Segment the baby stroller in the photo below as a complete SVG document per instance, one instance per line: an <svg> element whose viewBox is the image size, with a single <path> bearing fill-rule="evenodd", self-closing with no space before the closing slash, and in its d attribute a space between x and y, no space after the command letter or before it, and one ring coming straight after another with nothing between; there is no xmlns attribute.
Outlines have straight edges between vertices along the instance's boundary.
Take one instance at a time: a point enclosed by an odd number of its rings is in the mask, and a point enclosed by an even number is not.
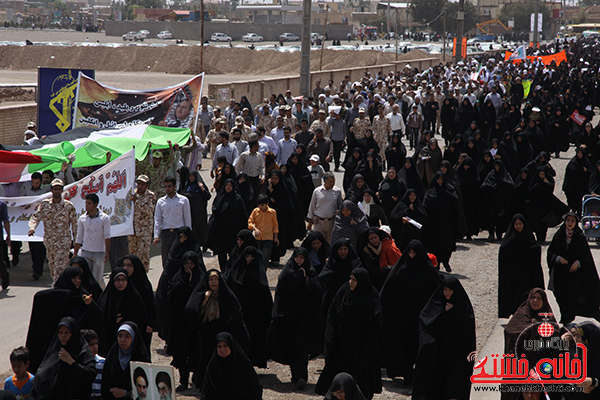
<svg viewBox="0 0 600 400"><path fill-rule="evenodd" d="M594 238L597 242L600 237L600 198L595 195L584 195L582 203L582 212L581 225L584 235L588 238Z"/></svg>

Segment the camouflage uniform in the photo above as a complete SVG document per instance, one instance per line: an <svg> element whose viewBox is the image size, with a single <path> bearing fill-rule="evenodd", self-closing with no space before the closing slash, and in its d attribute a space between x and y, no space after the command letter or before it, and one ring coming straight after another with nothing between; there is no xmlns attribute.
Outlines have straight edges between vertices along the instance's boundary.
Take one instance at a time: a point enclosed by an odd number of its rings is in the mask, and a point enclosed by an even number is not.
<svg viewBox="0 0 600 400"><path fill-rule="evenodd" d="M229 130L228 124L226 118L222 117L213 117L211 120L210 128L211 130L215 130L216 126L216 122L217 120L221 120L222 128L222 130L226 131L230 131Z"/></svg>
<svg viewBox="0 0 600 400"><path fill-rule="evenodd" d="M220 142L220 137L219 137L221 132L226 132L226 131L222 129L219 131L215 130L217 129L213 129L207 134L205 143L209 150L209 151L213 157L214 156L216 149L216 148ZM219 142L217 144L213 143L214 140L217 140Z"/></svg>
<svg viewBox="0 0 600 400"><path fill-rule="evenodd" d="M41 202L29 221L29 230L35 230L40 222L44 221L44 244L46 248L48 262L53 281L53 285L64 270L69 264L69 253L73 241L77 235L77 225L78 219L75 207L70 201L63 199L57 203L53 203L51 198Z"/></svg>
<svg viewBox="0 0 600 400"><path fill-rule="evenodd" d="M266 132L269 132L276 126L274 118L270 115L259 114L257 127L264 127Z"/></svg>
<svg viewBox="0 0 600 400"><path fill-rule="evenodd" d="M372 127L374 140L378 143L379 147L379 154L385 162L385 151L389 143L389 137L392 132L390 119L385 116L381 117L378 115L374 117Z"/></svg>
<svg viewBox="0 0 600 400"><path fill-rule="evenodd" d="M245 125L235 125L232 129L236 128L241 130L242 134L241 135L241 140L244 141L249 142L250 140L250 136L252 133L252 129L249 127ZM233 138L231 134L230 139L231 141Z"/></svg>
<svg viewBox="0 0 600 400"><path fill-rule="evenodd" d="M146 174L150 179L148 190L151 190L157 197L161 197L165 195L163 181L167 175L168 170L173 166L174 152L172 149L169 153L168 157L163 157L162 161L158 167L156 167L150 162L151 158L149 154L146 159L140 162L136 162L136 175Z"/></svg>
<svg viewBox="0 0 600 400"><path fill-rule="evenodd" d="M355 118L353 125L353 132L355 139L363 139L366 133L366 130L371 128L370 123L368 116L361 120L358 116L358 118Z"/></svg>
<svg viewBox="0 0 600 400"><path fill-rule="evenodd" d="M293 116L288 117L284 117L284 127L289 127L291 130L291 132L295 132L296 126L296 125L298 122L296 117L292 115Z"/></svg>
<svg viewBox="0 0 600 400"><path fill-rule="evenodd" d="M331 131L330 127L327 123L326 119L322 121L321 121L317 119L312 123L310 127L310 131L315 132L316 128L321 128L323 131L325 137L330 138L331 136Z"/></svg>
<svg viewBox="0 0 600 400"><path fill-rule="evenodd" d="M147 272L149 271L150 253L150 245L152 240L154 217L154 213L156 201L156 195L147 189L143 195L138 194L136 189L135 193L137 197L134 208L134 235L128 235L129 252L139 256Z"/></svg>

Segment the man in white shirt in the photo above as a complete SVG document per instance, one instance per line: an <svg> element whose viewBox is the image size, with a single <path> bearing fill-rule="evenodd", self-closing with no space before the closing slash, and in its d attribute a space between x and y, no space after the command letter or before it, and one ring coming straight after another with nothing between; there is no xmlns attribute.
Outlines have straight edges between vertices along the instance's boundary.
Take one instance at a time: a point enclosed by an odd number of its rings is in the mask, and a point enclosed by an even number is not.
<svg viewBox="0 0 600 400"><path fill-rule="evenodd" d="M217 167L217 161L218 157L223 156L227 158L227 161L233 165L239 156L238 150L236 146L229 142L229 133L221 131L220 135L221 139L221 144L218 145L214 155L210 175L214 180L214 171Z"/></svg>
<svg viewBox="0 0 600 400"><path fill-rule="evenodd" d="M178 239L179 229L185 226L192 228L191 213L188 197L177 194L176 179L172 177L166 177L163 182L166 195L162 197L157 201L154 219L154 238L153 243L156 248L161 241L161 253L163 268L166 265L168 253L174 241Z"/></svg>
<svg viewBox="0 0 600 400"><path fill-rule="evenodd" d="M276 124L275 128L272 129L270 133L270 137L278 144L279 140L283 139L284 135L283 129L284 127L284 121L282 116L277 116L275 120Z"/></svg>
<svg viewBox="0 0 600 400"><path fill-rule="evenodd" d="M284 138L278 142L278 152L276 161L278 165L286 164L289 158L295 151L298 145L297 141L291 138L291 130L288 126L283 129L284 133Z"/></svg>
<svg viewBox="0 0 600 400"><path fill-rule="evenodd" d="M111 242L110 221L110 217L98 208L99 197L94 193L86 195L85 200L86 212L79 217L78 224L77 235L74 247L74 253L86 259L96 280L104 290L105 285L103 277L104 267L105 263L108 262Z"/></svg>
<svg viewBox="0 0 600 400"><path fill-rule="evenodd" d="M278 147L274 139L268 136L265 136L265 130L262 126L257 129L258 138L260 142L265 144L269 147L269 151L271 151L276 157L278 153Z"/></svg>
<svg viewBox="0 0 600 400"><path fill-rule="evenodd" d="M323 185L315 189L312 196L307 216L308 220L307 230L313 229L322 233L327 241L331 241L331 235L334 224L334 218L336 213L342 206L342 193L340 189L335 186L335 177L332 172L328 172L323 175Z"/></svg>
<svg viewBox="0 0 600 400"><path fill-rule="evenodd" d="M402 114L400 112L400 108L398 104L394 104L392 108L392 112L387 115L387 117L391 123L391 128L394 135L398 135L403 136L405 131L405 125Z"/></svg>

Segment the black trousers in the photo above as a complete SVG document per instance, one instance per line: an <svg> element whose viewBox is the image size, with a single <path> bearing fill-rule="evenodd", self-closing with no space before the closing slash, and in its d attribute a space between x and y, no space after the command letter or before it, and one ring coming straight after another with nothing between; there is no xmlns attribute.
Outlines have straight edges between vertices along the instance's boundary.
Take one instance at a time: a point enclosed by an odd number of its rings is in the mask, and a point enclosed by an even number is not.
<svg viewBox="0 0 600 400"><path fill-rule="evenodd" d="M29 242L29 247L32 260L33 267L33 271L39 275L43 275L43 267L46 257L46 249L43 242Z"/></svg>
<svg viewBox="0 0 600 400"><path fill-rule="evenodd" d="M179 228L173 229L162 230L160 234L161 248L161 253L163 270L167 262L168 254L170 250L173 243L178 240L178 236L177 231L178 233Z"/></svg>
<svg viewBox="0 0 600 400"><path fill-rule="evenodd" d="M22 247L22 242L20 241L11 241L11 253L14 259L15 255L17 257L20 255Z"/></svg>
<svg viewBox="0 0 600 400"><path fill-rule="evenodd" d="M258 177L249 177L249 180L254 192L253 199L253 203L250 210L247 210L249 215L256 206L256 202L257 196L261 193L259 192L260 186L260 178Z"/></svg>
<svg viewBox="0 0 600 400"><path fill-rule="evenodd" d="M7 245L4 239L0 239L0 280L3 281L8 278L9 274L7 268L7 263L6 259L8 258L7 253Z"/></svg>
<svg viewBox="0 0 600 400"><path fill-rule="evenodd" d="M340 159L344 141L343 140L341 141L332 141L333 145L333 156L336 170L337 169L338 169L340 165L341 161Z"/></svg>

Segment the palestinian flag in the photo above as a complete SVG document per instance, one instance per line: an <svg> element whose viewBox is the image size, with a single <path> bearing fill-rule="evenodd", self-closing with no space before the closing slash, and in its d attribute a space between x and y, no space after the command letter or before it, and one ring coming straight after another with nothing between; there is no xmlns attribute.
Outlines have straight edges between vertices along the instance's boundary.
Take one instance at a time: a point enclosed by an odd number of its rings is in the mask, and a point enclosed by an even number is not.
<svg viewBox="0 0 600 400"><path fill-rule="evenodd" d="M190 129L172 128L141 124L121 129L109 129L101 130L93 128L77 128L60 134L52 135L29 146L4 146L5 150L0 152L0 182L15 182L23 180L28 180L31 173L49 169L55 172L60 170L63 162L69 162L67 157L71 154L75 154L74 168L94 166L105 163L107 152L111 151L111 159L115 159L135 147L136 159L140 161L146 157L149 149L159 149L168 148L168 139L174 144L185 145L188 141L191 133Z"/></svg>

